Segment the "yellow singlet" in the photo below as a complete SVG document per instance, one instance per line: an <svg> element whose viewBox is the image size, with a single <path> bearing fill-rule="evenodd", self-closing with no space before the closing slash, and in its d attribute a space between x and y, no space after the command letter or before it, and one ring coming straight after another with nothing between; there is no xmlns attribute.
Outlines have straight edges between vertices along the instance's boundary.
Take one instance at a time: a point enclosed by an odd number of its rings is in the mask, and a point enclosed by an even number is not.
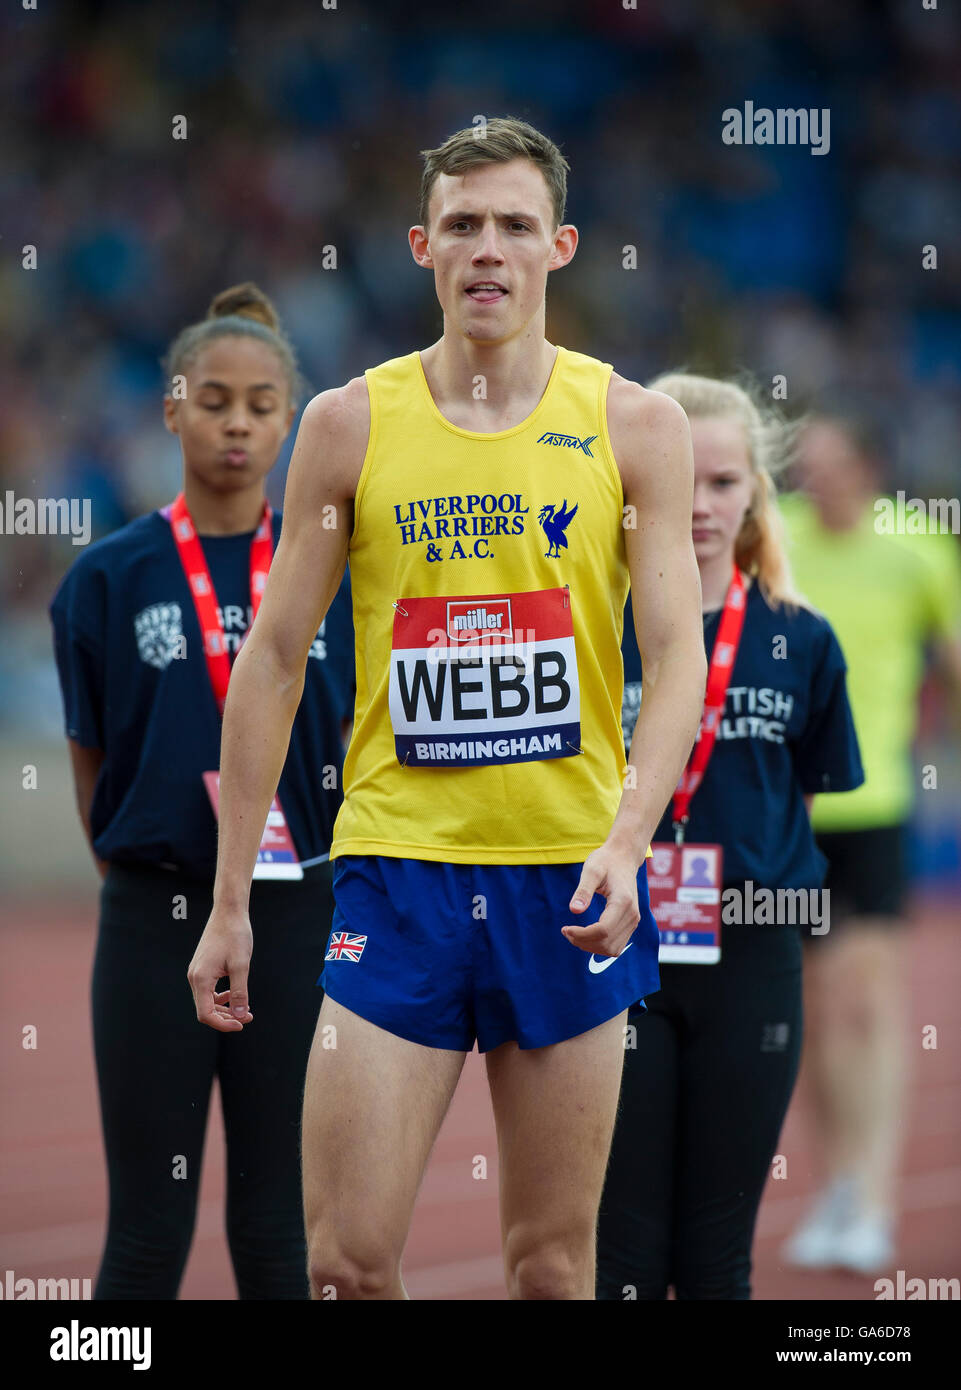
<svg viewBox="0 0 961 1390"><path fill-rule="evenodd" d="M619 803L625 762L620 724L623 672L620 649L624 606L629 585L623 525L623 490L605 422L610 365L560 347L545 393L530 417L512 429L484 434L458 428L443 417L432 399L417 351L366 371L371 413L369 442L357 489L349 559L354 610L357 690L354 726L344 770L345 798L336 821L331 857L360 854L464 863L565 863L581 861L606 839Z"/></svg>
<svg viewBox="0 0 961 1390"><path fill-rule="evenodd" d="M786 521L792 567L800 589L829 619L841 644L848 666L848 689L866 780L855 791L817 795L811 820L816 831L862 830L898 824L910 817L918 778L912 763L912 748L918 721L918 696L924 672L924 647L932 639L956 635L961 627L961 564L952 535L887 534L876 530L877 510L868 506L855 527L834 533L822 525L810 500L800 493L783 495L779 502Z"/></svg>

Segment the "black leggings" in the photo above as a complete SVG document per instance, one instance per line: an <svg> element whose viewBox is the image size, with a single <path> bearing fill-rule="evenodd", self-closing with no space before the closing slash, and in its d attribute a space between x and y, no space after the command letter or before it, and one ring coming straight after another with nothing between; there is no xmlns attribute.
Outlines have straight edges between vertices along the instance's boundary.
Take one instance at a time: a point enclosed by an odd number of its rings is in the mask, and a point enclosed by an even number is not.
<svg viewBox="0 0 961 1390"><path fill-rule="evenodd" d="M227 1147L227 1235L240 1299L305 1299L309 1296L300 1173L300 1120L306 1065L323 992L318 986L333 910L330 864L308 868L302 881L254 881L249 903L255 945L248 979L253 1022L240 1033L221 1034L198 1022L185 973L211 910L213 884L159 869L111 865L102 888L100 926L92 979L93 1031L110 1194L107 1239L94 1295L96 1299L175 1299L192 1239L212 1081L219 1080Z"/></svg>
<svg viewBox="0 0 961 1390"><path fill-rule="evenodd" d="M718 965L662 965L662 991L647 998L648 1014L629 1018L636 1029L636 1048L626 1050L619 1112L599 1217L597 1299L663 1300L672 1284L678 1299L750 1299L751 1250L757 1211L797 1075L802 1043L801 932L792 926L722 926L722 956Z"/></svg>

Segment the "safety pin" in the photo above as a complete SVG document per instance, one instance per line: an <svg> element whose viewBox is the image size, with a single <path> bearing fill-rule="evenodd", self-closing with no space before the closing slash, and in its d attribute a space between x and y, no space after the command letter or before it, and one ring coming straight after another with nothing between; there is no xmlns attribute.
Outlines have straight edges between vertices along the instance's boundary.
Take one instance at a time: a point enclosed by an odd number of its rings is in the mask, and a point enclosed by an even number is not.
<svg viewBox="0 0 961 1390"><path fill-rule="evenodd" d="M408 612L403 607L399 601L392 601L392 605L394 609L398 610L403 616L409 616Z"/></svg>

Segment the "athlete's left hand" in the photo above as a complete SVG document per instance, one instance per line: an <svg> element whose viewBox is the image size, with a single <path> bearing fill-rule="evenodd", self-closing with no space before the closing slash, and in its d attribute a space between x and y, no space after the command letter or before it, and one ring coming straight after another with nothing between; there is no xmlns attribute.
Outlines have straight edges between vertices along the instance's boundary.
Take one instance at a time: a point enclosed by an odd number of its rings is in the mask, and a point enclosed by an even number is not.
<svg viewBox="0 0 961 1390"><path fill-rule="evenodd" d="M595 954L616 957L624 950L640 919L637 889L637 874L640 867L633 854L605 843L589 855L584 864L578 886L569 904L570 910L575 913L587 910L595 892L607 898L606 905L598 921L587 926L565 925L561 930L569 941L583 951Z"/></svg>

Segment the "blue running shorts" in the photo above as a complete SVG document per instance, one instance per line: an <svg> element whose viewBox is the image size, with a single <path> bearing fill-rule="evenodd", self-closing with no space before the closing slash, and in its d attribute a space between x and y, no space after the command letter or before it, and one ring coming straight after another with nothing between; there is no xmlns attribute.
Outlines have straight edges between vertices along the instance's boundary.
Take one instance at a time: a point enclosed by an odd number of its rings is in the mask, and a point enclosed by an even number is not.
<svg viewBox="0 0 961 1390"><path fill-rule="evenodd" d="M512 1039L525 1050L554 1044L598 1026L659 989L657 928L649 906L646 864L637 872L640 922L620 957L595 956L572 945L561 933L562 925L596 923L606 904L599 894L583 914L573 914L568 906L579 881L583 865L465 865L378 856L341 856L334 860L333 887L336 906L321 984L330 998L383 1029L421 1045L452 1050L487 1052Z"/></svg>

